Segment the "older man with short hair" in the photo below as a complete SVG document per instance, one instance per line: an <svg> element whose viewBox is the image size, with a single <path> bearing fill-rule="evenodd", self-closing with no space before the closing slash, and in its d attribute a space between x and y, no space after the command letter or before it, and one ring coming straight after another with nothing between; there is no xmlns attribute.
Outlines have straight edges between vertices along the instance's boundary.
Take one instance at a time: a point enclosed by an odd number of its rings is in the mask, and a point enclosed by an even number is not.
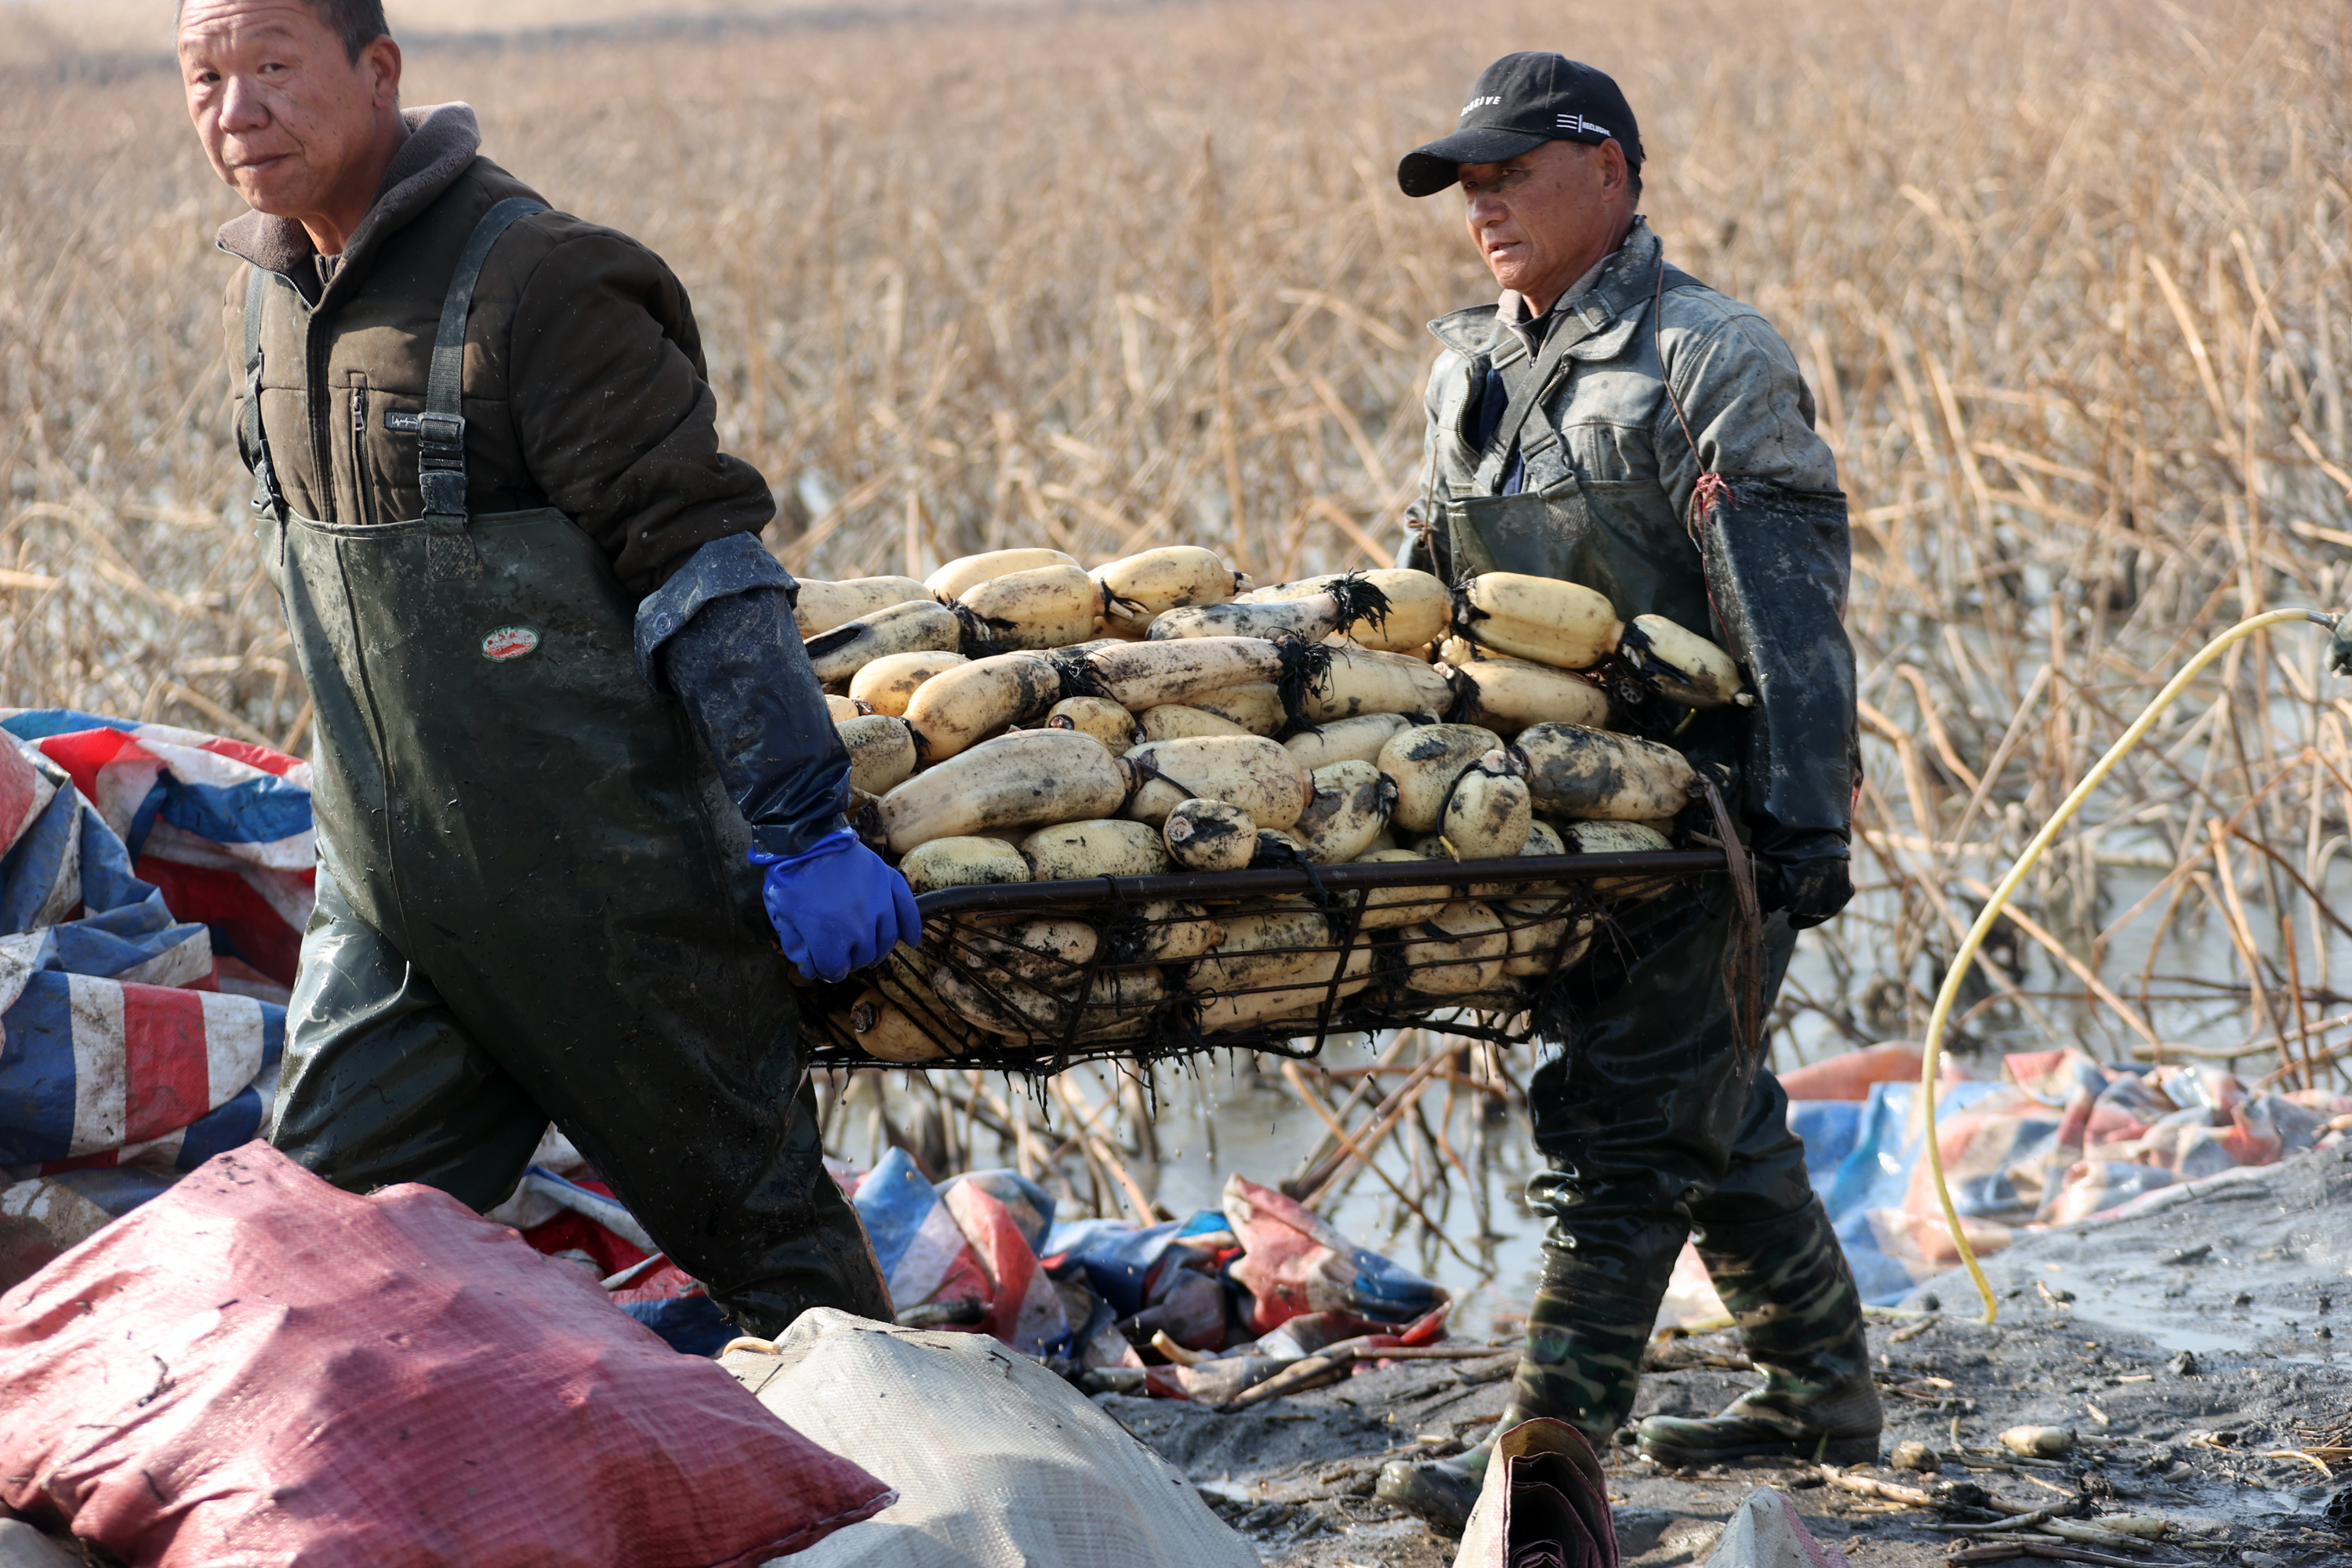
<svg viewBox="0 0 2352 1568"><path fill-rule="evenodd" d="M1693 712L1612 682L1612 724L1671 742L1720 776L1752 852L1763 910L1761 999L1769 1008L1801 928L1831 919L1851 896L1847 844L1858 767L1852 652L1841 625L1848 574L1847 520L1832 455L1813 430L1811 396L1785 342L1760 314L1673 267L1638 209L1643 150L1632 110L1610 77L1555 54L1520 53L1498 60L1479 77L1453 133L1404 157L1398 181L1412 197L1460 185L1469 236L1503 290L1499 305L1465 309L1431 324L1443 347L1428 384L1424 481L1404 560L1448 578L1497 569L1575 581L1608 595L1622 620L1654 613L1717 638L1740 663L1755 703ZM1559 1417L1605 1445L1633 1409L1642 1352L1684 1239L1693 1239L1766 1382L1716 1419L1647 1419L1637 1438L1644 1456L1684 1467L1750 1455L1874 1459L1882 1421L1853 1279L1806 1172L1778 1081L1743 1048L1734 1017L1741 917L1727 878L1623 911L1609 939L1564 978L1577 1026L1563 1053L1538 1068L1528 1090L1536 1140L1552 1168L1528 1183L1528 1205L1551 1222L1506 1426L1533 1416ZM1379 1495L1457 1531L1476 1495L1493 1440L1455 1460L1388 1468Z"/></svg>
<svg viewBox="0 0 2352 1568"><path fill-rule="evenodd" d="M814 1304L887 1318L889 1300L857 1217L824 1170L782 952L803 968L836 980L920 931L907 884L846 829L847 762L792 619L795 584L758 542L774 503L760 474L719 449L698 334L683 289L659 258L627 237L557 212L487 157L467 106L401 111L401 57L376 0L184 0L177 39L188 108L215 169L253 208L218 237L240 267L226 300L241 450L255 477L257 530L313 705L319 887L291 1005L274 1141L315 1172L349 1189L423 1181L487 1208L512 1191L551 1120L585 1154L656 1242L744 1328L772 1337Z"/></svg>

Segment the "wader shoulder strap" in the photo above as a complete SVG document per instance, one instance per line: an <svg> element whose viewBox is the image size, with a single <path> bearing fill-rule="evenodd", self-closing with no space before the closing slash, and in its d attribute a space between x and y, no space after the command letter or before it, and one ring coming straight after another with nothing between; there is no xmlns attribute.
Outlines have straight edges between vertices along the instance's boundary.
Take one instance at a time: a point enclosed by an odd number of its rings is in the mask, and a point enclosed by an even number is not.
<svg viewBox="0 0 2352 1568"><path fill-rule="evenodd" d="M544 204L524 196L500 201L481 218L461 254L443 306L431 360L425 410L415 416L388 415L388 428L412 429L417 434L420 489L426 511L428 577L443 581L478 576L482 560L466 528L469 520L463 389L465 340L476 288L490 251L509 226L525 216L547 210Z"/></svg>
<svg viewBox="0 0 2352 1568"><path fill-rule="evenodd" d="M1492 362L1502 375L1506 395L1505 414L1483 456L1480 476L1484 493L1497 493L1513 450L1560 364L1575 346L1591 334L1574 330L1570 322L1556 321L1538 356L1529 356L1515 332ZM1662 256L1658 288L1653 299L1653 331L1663 289L1697 284L1698 280L1681 269L1664 263ZM1542 426L1535 448L1556 442L1556 434ZM1532 447L1521 456L1534 455Z"/></svg>
<svg viewBox="0 0 2352 1568"><path fill-rule="evenodd" d="M1507 331L1507 341L1493 361L1502 378L1506 399L1503 415L1483 455L1479 476L1483 493L1496 494L1519 435L1539 407L1542 395L1580 334L1570 331L1567 321L1555 321L1539 353L1530 357L1517 333Z"/></svg>
<svg viewBox="0 0 2352 1568"><path fill-rule="evenodd" d="M265 310L274 275L258 267L250 267L244 314L245 338L245 383L242 438L243 456L255 479L253 505L257 511L268 510L283 521L284 500L272 463L262 417L261 389L263 361L262 333Z"/></svg>

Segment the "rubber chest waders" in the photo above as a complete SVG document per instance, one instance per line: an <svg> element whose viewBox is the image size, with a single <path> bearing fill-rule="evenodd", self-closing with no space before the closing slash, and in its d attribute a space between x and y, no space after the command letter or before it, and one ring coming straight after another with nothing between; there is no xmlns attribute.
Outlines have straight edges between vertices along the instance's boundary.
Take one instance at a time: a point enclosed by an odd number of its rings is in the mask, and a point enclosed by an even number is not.
<svg viewBox="0 0 2352 1568"><path fill-rule="evenodd" d="M1507 396L1504 415L1480 459L1472 494L1447 498L1442 515L1455 574L1502 571L1567 580L1592 588L1619 606L1636 605L1704 630L1704 600L1696 572L1659 559L1658 542L1626 533L1609 507L1594 507L1570 455L1541 408L1560 393L1578 363L1570 352L1614 326L1632 326L1591 305L1555 321L1538 353L1531 355L1517 332L1502 331L1492 359ZM1500 494L1515 455L1523 458L1526 488L1516 494ZM1686 273L1666 267L1665 288L1696 283ZM1655 317L1655 301L1643 303Z"/></svg>
<svg viewBox="0 0 2352 1568"><path fill-rule="evenodd" d="M291 514L279 490L261 420L261 321L273 296L299 310L293 289L257 268L247 297L247 439L267 567L281 595L315 714L314 784L321 889L289 1019L289 1081L281 1087L281 1144L344 1186L426 1178L481 1207L505 1195L548 1118L570 1135L663 1247L749 1326L773 1332L808 1304L888 1315L862 1229L823 1167L798 1047L798 1012L743 855L744 829L681 710L647 686L634 662L634 607L595 544L560 510L470 516L463 392L467 321L482 266L505 229L542 205L520 197L492 207L465 247L443 307L422 412L385 415L386 428L415 434L425 517L394 523L331 524ZM477 1148L451 1147L447 1126L469 1123ZM433 1106L384 1106L411 1089Z"/></svg>
<svg viewBox="0 0 2352 1568"><path fill-rule="evenodd" d="M1521 1411L1571 1420L1602 1441L1633 1405L1642 1345L1691 1224L1774 1221L1812 1202L1800 1143L1785 1129L1785 1098L1755 1051L1754 1020L1778 988L1795 942L1784 920L1753 921L1728 880L1622 911L1609 938L1561 982L1575 1029L1566 1050L1539 1063L1528 1083L1532 1131L1552 1168L1529 1180L1528 1206L1550 1219L1544 1272L1514 1395ZM1577 582L1604 594L1623 616L1658 612L1695 629L1715 631L1703 546L1657 500L1657 480L1588 481L1545 412L1579 374L1618 373L1644 333L1654 355L1664 292L1696 281L1657 258L1645 265L1640 300L1588 304L1559 320L1533 357L1516 333L1500 332L1494 354L1507 402L1466 493L1449 496L1441 516L1452 569L1460 575L1504 570ZM1739 766L1742 710L1718 710L1681 724L1678 708L1653 732L1703 762ZM1515 454L1524 459L1526 489L1500 495Z"/></svg>

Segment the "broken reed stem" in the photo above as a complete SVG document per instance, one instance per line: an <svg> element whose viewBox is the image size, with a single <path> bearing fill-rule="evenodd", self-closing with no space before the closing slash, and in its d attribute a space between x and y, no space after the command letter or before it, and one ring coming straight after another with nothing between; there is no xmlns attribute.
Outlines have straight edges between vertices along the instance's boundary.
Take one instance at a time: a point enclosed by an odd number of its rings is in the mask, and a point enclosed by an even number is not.
<svg viewBox="0 0 2352 1568"><path fill-rule="evenodd" d="M1432 1050L1403 1081L1387 1096L1374 1113L1370 1130L1360 1139L1351 1140L1340 1122L1333 1121L1334 1134L1341 1147L1328 1172L1301 1201L1312 1207L1327 1200L1350 1173L1351 1166L1367 1159L1366 1151L1375 1151L1427 1087L1430 1080L1450 1058L1442 1051ZM1430 1037L1426 1031L1414 1031L1427 1050Z"/></svg>
<svg viewBox="0 0 2352 1568"><path fill-rule="evenodd" d="M1344 1123L1360 1105L1378 1091L1380 1075L1391 1071L1412 1072L1416 1068L1401 1065L1402 1058L1419 1037L1419 1030L1397 1030L1371 1068L1367 1068L1337 1112ZM1286 1194L1296 1198L1316 1192L1323 1185L1340 1153L1338 1139L1328 1131L1281 1187Z"/></svg>
<svg viewBox="0 0 2352 1568"><path fill-rule="evenodd" d="M1443 1229L1429 1218L1415 1200L1360 1147L1307 1082L1297 1063L1286 1061L1282 1074L1301 1102L1330 1129L1333 1134L1357 1162L1378 1176L1395 1196L1422 1223L1427 1234L1433 1236L1460 1261L1475 1270L1480 1266L1463 1254Z"/></svg>

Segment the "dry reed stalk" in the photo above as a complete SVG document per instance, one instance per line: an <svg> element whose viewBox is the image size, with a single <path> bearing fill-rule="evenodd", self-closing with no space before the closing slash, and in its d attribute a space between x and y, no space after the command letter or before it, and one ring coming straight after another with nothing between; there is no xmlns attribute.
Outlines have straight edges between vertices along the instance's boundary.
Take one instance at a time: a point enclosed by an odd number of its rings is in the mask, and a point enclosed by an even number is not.
<svg viewBox="0 0 2352 1568"><path fill-rule="evenodd" d="M2106 0L1992 25L1967 0L1866 7L1800 0L1767 18L1722 0L1624 8L1497 0L1476 26L1401 0L992 9L903 26L769 27L494 43L420 37L410 50L409 101L471 99L497 156L567 207L636 234L673 260L696 297L728 442L766 468L784 504L771 541L793 568L821 576L908 569L982 546L1050 542L1087 558L1193 538L1284 575L1368 563L1391 549L1419 463L1426 319L1490 295L1447 197L1412 205L1385 183L1395 154L1439 130L1494 37L1588 36L1644 117L1649 211L1681 265L1766 311L1800 352L1857 520L1851 626L1870 708L1860 901L1807 942L1780 1032L1799 1043L1911 1035L1979 896L2075 777L2190 648L2260 605L2334 601L2352 576L2352 444L2345 344L2352 312L2352 27L2342 10L2224 0L2149 28L2143 7ZM168 62L111 55L102 67L0 68L0 702L87 709L302 745L310 711L249 534L228 432L213 226L235 207L198 159ZM2124 996L2157 1037L2209 1047L2248 1031L2208 1016L2218 998L2323 1086L2346 1080L2310 1025L2352 947L2327 914L2343 899L2352 712L2303 632L2243 647L2167 720L2028 888L2023 912L2042 933L1979 972L1964 1047L2077 1040L2109 1054L2145 1041L2100 995ZM1030 1169L1050 1142L1009 1114L1014 1157ZM2215 862L2212 817L2255 858ZM984 1101L969 1089L949 1103L968 1135ZM2184 967L2219 991L2158 982Z"/></svg>
<svg viewBox="0 0 2352 1568"><path fill-rule="evenodd" d="M1285 1061L1282 1075L1302 1104L1329 1129L1333 1135L1356 1163L1372 1172L1391 1191L1398 1202L1422 1224L1424 1235L1434 1239L1467 1267L1476 1269L1479 1266L1461 1252L1442 1226L1428 1217L1420 1202L1371 1157L1371 1152L1362 1147L1315 1091L1297 1062Z"/></svg>

